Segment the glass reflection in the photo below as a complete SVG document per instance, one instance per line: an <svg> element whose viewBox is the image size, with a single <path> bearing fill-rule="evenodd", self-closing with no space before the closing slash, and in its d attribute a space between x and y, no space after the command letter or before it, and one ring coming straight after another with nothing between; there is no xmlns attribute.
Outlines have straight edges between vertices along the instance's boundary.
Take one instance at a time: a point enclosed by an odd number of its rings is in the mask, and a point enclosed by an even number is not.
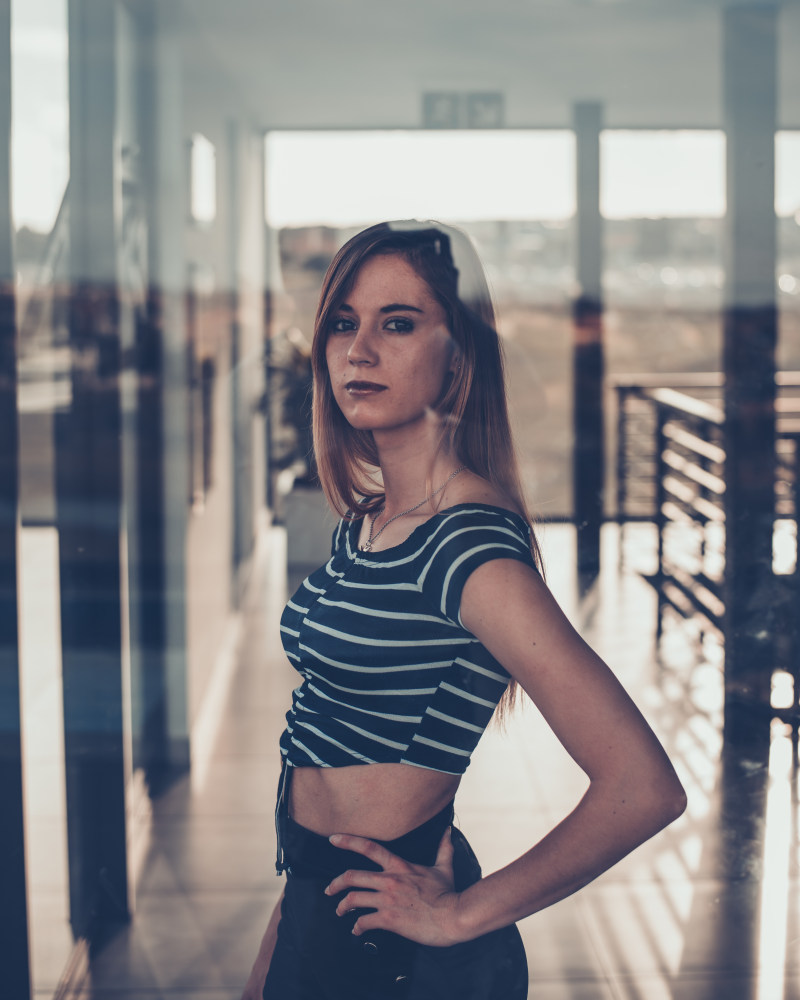
<svg viewBox="0 0 800 1000"><path fill-rule="evenodd" d="M19 539L19 639L26 820L26 839L31 955L34 988L54 990L74 947L69 925L69 893L61 658L60 593L54 481L54 423L57 412L70 405L71 396L66 328L66 271L69 158L69 131L67 0L12 2L12 209L14 221L18 340L19 470L21 529Z"/></svg>
<svg viewBox="0 0 800 1000"><path fill-rule="evenodd" d="M763 10L726 15L717 7L642 12L642 46L619 46L635 28L608 5L566 5L527 22L519 11L495 10L483 27L504 40L502 65L482 41L479 73L467 16L447 44L424 29L414 41L415 83L390 53L392 90L381 90L386 64L368 88L315 74L338 44L372 37L379 15L357 9L300 23L289 5L224 4L144 5L88 0L11 0L12 161L19 419L19 620L32 970L37 995L50 996L89 957L93 984L178 998L204 989L212 1000L237 995L276 890L264 874L272 837L264 789L273 787L271 749L291 679L275 649L275 617L288 577L329 545L330 528L316 483L308 435L308 348L314 304L328 260L351 233L379 217L433 215L465 226L488 263L505 339L514 420L528 492L548 527L553 585L579 625L619 667L678 761L691 798L683 825L581 897L532 920L526 935L535 992L542 996L759 997L797 996L797 744L799 681L797 518L800 435L800 138L792 95L751 87L761 123L749 140L716 82L701 92L674 78L675 51L721 80L724 47L741 67L769 34ZM599 571L587 583L576 574L574 372L576 340L587 331L600 338L605 374L605 516ZM541 759L568 791L575 780L531 712L507 738L520 748L520 773L497 782L491 740L462 807L477 829L490 801L507 819L508 840L481 851L499 867L534 823L564 804L542 775ZM603 107L596 268L603 276L588 318L578 308L577 149L570 95L560 87L566 53L581 50L585 22L593 34L575 78ZM450 95L438 120L455 127L468 95L487 95L480 129L423 129L423 93ZM774 218L766 211L769 123L774 123ZM775 10L786 50L797 36L797 18L783 7ZM760 26L740 52L735 17L753 17ZM676 92L665 110L650 85L664 73ZM732 586L756 530L759 556ZM627 61L635 48L649 66L644 77ZM464 95L440 84L448 75L464 80ZM732 246L757 248L755 257L731 259ZM765 468L775 425L774 475ZM748 142L767 167L747 164ZM749 238L730 237L735 217ZM408 23L428 24L421 6Z"/></svg>

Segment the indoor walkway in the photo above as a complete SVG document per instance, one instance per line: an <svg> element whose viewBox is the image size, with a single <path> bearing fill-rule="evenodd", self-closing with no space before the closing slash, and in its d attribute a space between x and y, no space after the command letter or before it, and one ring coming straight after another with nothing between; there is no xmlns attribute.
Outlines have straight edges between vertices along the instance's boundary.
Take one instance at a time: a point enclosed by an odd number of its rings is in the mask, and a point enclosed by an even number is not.
<svg viewBox="0 0 800 1000"><path fill-rule="evenodd" d="M542 532L550 585L576 625L617 671L671 752L689 794L689 807L681 820L579 894L520 923L529 959L532 998L543 1000L795 1000L800 996L797 829L797 793L791 741L783 730L774 730L767 782L767 761L749 758L721 767L721 670L713 645L701 649L683 626L668 630L655 657L655 594L631 568L650 569L651 538L646 524L626 528L626 571L618 571L617 528L606 528L604 573L582 602L577 599L574 577L574 529L553 524ZM84 1000L237 1000L282 883L274 874L273 800L278 771L277 744L294 677L280 650L277 622L285 595L283 535L272 528L249 600L230 689L209 729L210 755L197 761L194 772L154 802L152 836L145 856L134 922L97 957ZM576 803L585 782L530 704L519 710L505 734L492 730L483 739L457 797L457 820L489 872L523 852Z"/></svg>

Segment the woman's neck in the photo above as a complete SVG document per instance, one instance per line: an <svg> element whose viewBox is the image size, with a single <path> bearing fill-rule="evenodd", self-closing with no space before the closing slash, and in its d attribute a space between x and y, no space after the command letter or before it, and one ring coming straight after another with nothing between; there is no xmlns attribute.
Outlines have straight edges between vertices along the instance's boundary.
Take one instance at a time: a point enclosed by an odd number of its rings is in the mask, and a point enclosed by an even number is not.
<svg viewBox="0 0 800 1000"><path fill-rule="evenodd" d="M435 445L425 448L420 447L420 442L397 442L390 446L379 446L379 457L386 499L384 509L386 516L391 516L418 503L443 485L460 464L453 453L441 447L437 452Z"/></svg>

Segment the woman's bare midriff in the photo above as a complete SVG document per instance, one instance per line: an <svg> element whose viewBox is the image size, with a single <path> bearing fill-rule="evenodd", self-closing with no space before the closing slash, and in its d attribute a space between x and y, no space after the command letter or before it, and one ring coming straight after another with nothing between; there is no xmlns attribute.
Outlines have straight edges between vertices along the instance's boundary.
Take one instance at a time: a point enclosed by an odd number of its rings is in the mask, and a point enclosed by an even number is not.
<svg viewBox="0 0 800 1000"><path fill-rule="evenodd" d="M460 782L460 777L403 763L357 765L337 768L303 767L294 768L290 790L289 812L295 822L321 835L329 836L335 833L349 833L380 840L392 840L412 830L440 811L454 796Z"/></svg>

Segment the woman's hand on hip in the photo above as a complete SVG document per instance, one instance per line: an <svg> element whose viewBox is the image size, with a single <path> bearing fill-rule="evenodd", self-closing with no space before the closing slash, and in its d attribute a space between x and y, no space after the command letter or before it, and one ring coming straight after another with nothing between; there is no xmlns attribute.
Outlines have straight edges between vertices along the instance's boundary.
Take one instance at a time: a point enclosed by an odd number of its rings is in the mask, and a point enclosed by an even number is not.
<svg viewBox="0 0 800 1000"><path fill-rule="evenodd" d="M357 936L371 929L386 929L421 944L443 947L466 939L459 935L458 920L460 896L454 889L453 850L449 826L440 842L435 863L430 867L407 862L371 839L350 835L333 835L330 840L336 847L362 854L383 868L380 872L349 870L336 877L325 890L327 895L346 894L338 904L336 912L340 917L354 909L371 909L376 911L358 916L352 932Z"/></svg>

